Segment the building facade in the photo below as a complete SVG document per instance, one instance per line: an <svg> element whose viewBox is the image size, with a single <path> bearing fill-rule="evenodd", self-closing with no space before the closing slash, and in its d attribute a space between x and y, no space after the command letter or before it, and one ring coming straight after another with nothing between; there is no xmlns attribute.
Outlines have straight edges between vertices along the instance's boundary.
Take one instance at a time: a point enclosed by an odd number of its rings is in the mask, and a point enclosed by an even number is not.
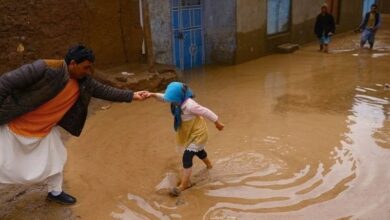
<svg viewBox="0 0 390 220"><path fill-rule="evenodd" d="M382 4L380 0L272 0L167 0L163 2L159 0L148 0L150 8L153 45L157 63L173 64L182 69L189 69L198 67L204 64L218 63L229 64L235 64L245 62L274 52L277 46L284 43L290 43L303 44L315 40L313 30L316 17L320 12L321 4L327 3L331 12L335 18L337 24L336 28L338 33L356 28L362 19L362 14L367 11L372 3Z"/></svg>

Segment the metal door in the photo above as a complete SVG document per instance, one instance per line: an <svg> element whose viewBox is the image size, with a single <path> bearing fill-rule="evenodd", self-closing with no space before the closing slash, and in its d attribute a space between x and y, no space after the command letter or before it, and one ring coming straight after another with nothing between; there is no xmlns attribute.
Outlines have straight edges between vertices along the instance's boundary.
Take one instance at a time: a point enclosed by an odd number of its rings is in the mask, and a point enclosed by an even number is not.
<svg viewBox="0 0 390 220"><path fill-rule="evenodd" d="M202 0L172 0L172 28L173 48L174 62L177 67L183 70L201 66L204 62L203 27L202 16L203 18L202 7Z"/></svg>

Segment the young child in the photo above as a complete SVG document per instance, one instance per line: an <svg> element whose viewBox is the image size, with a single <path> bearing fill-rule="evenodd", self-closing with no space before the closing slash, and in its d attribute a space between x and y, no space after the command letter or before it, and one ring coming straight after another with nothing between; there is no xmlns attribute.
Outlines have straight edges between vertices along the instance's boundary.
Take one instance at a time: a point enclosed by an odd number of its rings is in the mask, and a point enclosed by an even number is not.
<svg viewBox="0 0 390 220"><path fill-rule="evenodd" d="M208 132L206 123L204 117L213 122L218 130L222 130L225 126L218 120L218 116L213 112L207 108L200 105L193 100L194 96L190 88L185 84L178 82L173 82L168 85L164 94L160 93L150 93L145 96L149 97L153 97L161 101L167 102L171 104L171 112L174 118L174 129L177 135L177 144L181 147L185 148L182 159L183 165L183 170L181 176L181 181L178 185L178 187L174 187L171 192L171 195L177 196L184 190L192 186L190 180L193 162L192 161L195 155L202 160L208 169L212 169L212 165L204 148L208 138Z"/></svg>

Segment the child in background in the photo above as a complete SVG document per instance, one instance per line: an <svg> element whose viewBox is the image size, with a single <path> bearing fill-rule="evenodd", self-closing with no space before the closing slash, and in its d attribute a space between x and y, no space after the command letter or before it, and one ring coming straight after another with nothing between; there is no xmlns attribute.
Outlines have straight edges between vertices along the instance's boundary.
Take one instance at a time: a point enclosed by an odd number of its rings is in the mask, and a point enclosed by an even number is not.
<svg viewBox="0 0 390 220"><path fill-rule="evenodd" d="M190 180L193 162L192 161L195 155L202 160L208 169L212 169L212 165L204 148L208 138L208 130L204 117L213 122L218 130L222 130L225 126L218 120L218 116L213 112L207 108L203 107L193 100L194 96L190 88L185 84L178 82L173 82L168 85L164 94L160 93L150 93L146 94L146 97L153 97L161 101L167 102L171 104L171 112L174 118L174 129L177 134L177 144L181 147L185 148L182 159L183 165L183 170L181 176L181 181L179 185L171 190L171 195L177 196L184 190L192 186Z"/></svg>

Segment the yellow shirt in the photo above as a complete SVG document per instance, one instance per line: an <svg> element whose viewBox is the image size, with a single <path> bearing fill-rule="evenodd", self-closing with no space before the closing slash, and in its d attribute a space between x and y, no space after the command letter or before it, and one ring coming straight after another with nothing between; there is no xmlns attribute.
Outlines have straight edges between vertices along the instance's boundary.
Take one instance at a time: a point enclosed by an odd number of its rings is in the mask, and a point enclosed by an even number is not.
<svg viewBox="0 0 390 220"><path fill-rule="evenodd" d="M376 15L375 17L376 14L374 13L370 13L369 18L367 24L367 28L374 28L375 26L375 19Z"/></svg>
<svg viewBox="0 0 390 220"><path fill-rule="evenodd" d="M208 131L207 127L206 122L201 116L197 116L193 119L188 121L182 121L181 125L177 132L177 144L181 147L185 147L187 148L190 144L194 144L198 146L204 146L206 143L208 139Z"/></svg>

